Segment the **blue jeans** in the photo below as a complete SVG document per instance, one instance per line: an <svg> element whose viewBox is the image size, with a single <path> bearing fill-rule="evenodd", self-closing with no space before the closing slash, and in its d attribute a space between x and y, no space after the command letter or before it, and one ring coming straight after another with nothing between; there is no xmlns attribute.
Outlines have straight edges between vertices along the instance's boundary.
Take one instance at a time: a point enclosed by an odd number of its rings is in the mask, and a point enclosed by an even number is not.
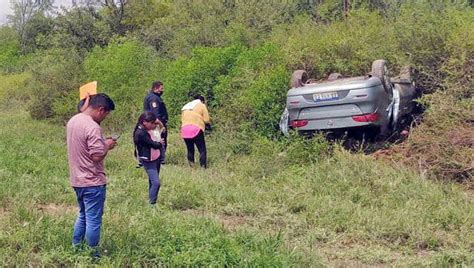
<svg viewBox="0 0 474 268"><path fill-rule="evenodd" d="M160 187L160 184L159 175L161 163L161 159L159 157L159 159L152 161L142 161L142 163L147 174L149 179L149 200L150 204L156 204Z"/></svg>
<svg viewBox="0 0 474 268"><path fill-rule="evenodd" d="M86 243L91 247L95 247L99 244L102 219L103 212L106 195L106 184L101 186L81 187L74 187L78 204L80 210L74 226L73 239L73 245L78 246L85 239Z"/></svg>

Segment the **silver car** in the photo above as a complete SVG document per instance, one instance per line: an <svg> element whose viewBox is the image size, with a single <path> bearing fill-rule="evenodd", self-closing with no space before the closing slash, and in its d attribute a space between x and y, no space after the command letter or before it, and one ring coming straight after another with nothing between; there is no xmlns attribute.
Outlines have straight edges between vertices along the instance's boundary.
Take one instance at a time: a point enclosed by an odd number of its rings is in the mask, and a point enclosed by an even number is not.
<svg viewBox="0 0 474 268"><path fill-rule="evenodd" d="M397 78L390 78L386 60L377 60L373 62L371 72L364 76L352 77L344 77L338 73L331 74L326 80L320 81L309 79L304 70L298 70L293 73L291 80L291 88L287 94L286 108L280 122L280 128L284 134L288 134L288 129L295 129L301 132L312 132L320 130L330 130L360 128L367 128L374 129L379 136L386 136L396 129L401 119L405 116L410 114L415 106L416 90L412 75L411 67L403 67L400 74Z"/></svg>

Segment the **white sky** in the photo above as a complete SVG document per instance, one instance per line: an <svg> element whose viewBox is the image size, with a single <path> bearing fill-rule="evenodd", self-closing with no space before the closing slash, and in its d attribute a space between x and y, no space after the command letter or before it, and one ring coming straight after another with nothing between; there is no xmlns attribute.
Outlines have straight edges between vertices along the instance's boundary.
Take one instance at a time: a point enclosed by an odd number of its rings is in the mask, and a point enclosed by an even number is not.
<svg viewBox="0 0 474 268"><path fill-rule="evenodd" d="M6 16L12 13L12 12L9 6L10 6L10 0L0 0L0 24L4 24L6 21Z"/></svg>
<svg viewBox="0 0 474 268"><path fill-rule="evenodd" d="M0 0L0 24L5 24L7 21L7 15L11 15L12 13L12 11L10 7L10 0ZM70 0L54 0L54 5L58 7L61 6L70 6L72 1Z"/></svg>

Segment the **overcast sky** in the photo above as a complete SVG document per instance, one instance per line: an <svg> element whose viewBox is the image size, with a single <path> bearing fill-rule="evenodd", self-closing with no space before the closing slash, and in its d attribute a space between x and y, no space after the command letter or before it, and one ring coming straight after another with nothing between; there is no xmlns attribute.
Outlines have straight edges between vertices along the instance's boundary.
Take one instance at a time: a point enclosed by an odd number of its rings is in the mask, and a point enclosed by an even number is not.
<svg viewBox="0 0 474 268"><path fill-rule="evenodd" d="M11 9L10 8L10 0L0 0L0 24L4 24L6 21L6 16L12 13Z"/></svg>
<svg viewBox="0 0 474 268"><path fill-rule="evenodd" d="M12 13L12 11L10 7L10 0L0 0L0 24L5 24L7 21L7 15L11 15ZM70 6L72 1L70 0L54 0L55 6Z"/></svg>

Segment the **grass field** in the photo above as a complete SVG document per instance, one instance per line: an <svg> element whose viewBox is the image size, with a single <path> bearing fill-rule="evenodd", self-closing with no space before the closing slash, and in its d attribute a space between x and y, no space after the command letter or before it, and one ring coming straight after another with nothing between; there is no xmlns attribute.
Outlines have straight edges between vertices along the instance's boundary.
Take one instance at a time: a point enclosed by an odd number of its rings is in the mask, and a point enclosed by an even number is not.
<svg viewBox="0 0 474 268"><path fill-rule="evenodd" d="M106 163L109 181L101 244L104 255L99 261L100 265L121 266L133 264L143 265L264 266L358 266L362 265L429 266L474 265L474 206L472 196L457 184L439 183L419 175L407 169L360 154L352 154L336 148L331 156L321 156L310 164L292 162L287 152L280 152L268 141L255 146L249 154L230 153L225 141L213 134L208 140L210 169L204 170L185 166L184 145L175 134L171 135L168 164L162 168L162 186L157 210L150 209L147 204L147 181L143 169L135 169L130 136L123 132L119 145L108 157ZM93 262L88 253L74 253L71 247L72 225L76 215L75 196L69 185L64 127L32 120L21 107L0 112L0 266L85 265Z"/></svg>

